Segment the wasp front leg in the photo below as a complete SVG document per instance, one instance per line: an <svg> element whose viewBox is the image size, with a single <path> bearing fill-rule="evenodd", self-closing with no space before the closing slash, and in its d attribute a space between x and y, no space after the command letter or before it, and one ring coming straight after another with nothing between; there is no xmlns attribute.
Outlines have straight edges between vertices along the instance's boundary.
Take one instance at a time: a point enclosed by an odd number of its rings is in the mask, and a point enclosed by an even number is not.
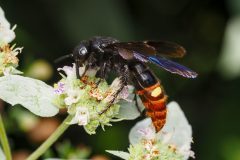
<svg viewBox="0 0 240 160"><path fill-rule="evenodd" d="M76 73L77 79L80 79L79 68L81 64L80 65L80 61L77 57L75 60Z"/></svg>
<svg viewBox="0 0 240 160"><path fill-rule="evenodd" d="M97 68L95 64L96 64L96 60L93 54L92 52L86 61L85 64L85 68L82 74L81 73L81 77L84 77L89 69L96 69Z"/></svg>

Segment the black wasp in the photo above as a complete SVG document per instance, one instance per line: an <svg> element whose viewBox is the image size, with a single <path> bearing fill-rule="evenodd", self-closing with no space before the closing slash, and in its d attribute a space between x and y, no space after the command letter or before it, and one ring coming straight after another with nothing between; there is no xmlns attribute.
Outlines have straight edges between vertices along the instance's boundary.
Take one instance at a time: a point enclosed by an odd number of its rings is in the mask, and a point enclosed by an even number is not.
<svg viewBox="0 0 240 160"><path fill-rule="evenodd" d="M67 58L71 58L75 61L77 78L80 78L79 72L78 68L84 64L86 67L86 71L90 68L99 68L96 76L102 79L106 79L106 76L111 72L117 74L121 81L121 86L113 98L112 102L126 85L130 83L134 85L136 92L140 97L147 111L147 115L152 118L152 120L157 132L164 126L166 118L166 105L167 97L159 80L145 63L152 63L172 73L180 75L187 78L193 78L197 77L197 73L184 66L183 66L164 57L180 58L184 56L186 52L183 47L175 43L163 41L153 41L131 42L120 42L116 39L109 37L93 37L93 39L81 41L79 45L75 47L72 54L66 55L56 60L60 61Z"/></svg>

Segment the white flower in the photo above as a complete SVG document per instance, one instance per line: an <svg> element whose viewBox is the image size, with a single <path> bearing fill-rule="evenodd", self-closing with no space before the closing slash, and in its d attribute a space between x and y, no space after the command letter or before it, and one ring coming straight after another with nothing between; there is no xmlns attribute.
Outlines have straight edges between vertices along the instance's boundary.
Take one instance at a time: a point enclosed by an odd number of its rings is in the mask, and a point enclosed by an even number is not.
<svg viewBox="0 0 240 160"><path fill-rule="evenodd" d="M10 24L5 17L4 11L3 11L1 7L0 8L0 43L10 43L14 38L15 40L15 32L14 34L15 25L11 30L10 25Z"/></svg>
<svg viewBox="0 0 240 160"><path fill-rule="evenodd" d="M56 70L60 71L64 71L64 72L66 75L66 77L75 78L76 78L75 64L74 63L73 67L67 66L62 67L64 68L59 68Z"/></svg>
<svg viewBox="0 0 240 160"><path fill-rule="evenodd" d="M22 48L18 47L14 48L15 46L16 45L11 46L8 44L4 42L2 44L0 40L0 76L4 75L15 74L20 74L22 73L15 68L18 66L19 58L18 60L17 56L22 50Z"/></svg>
<svg viewBox="0 0 240 160"><path fill-rule="evenodd" d="M147 139L154 139L156 135L155 130L151 127L153 126L150 126L145 128L141 128L137 131L143 136L141 137L145 137Z"/></svg>
<svg viewBox="0 0 240 160"><path fill-rule="evenodd" d="M73 118L69 123L70 124L74 124L83 125L83 126L88 124L89 120L89 112L87 108L88 107L82 107L80 106L76 108L76 112L74 117Z"/></svg>
<svg viewBox="0 0 240 160"><path fill-rule="evenodd" d="M191 149L192 137L192 129L179 105L175 102L171 102L166 106L168 111L166 123L162 130L159 132L157 134L150 118L147 118L137 123L131 130L129 135L129 139L132 146L129 151L130 151L127 160L130 157L136 157L139 153L139 155L144 154L142 155L145 159L153 157L160 158L161 160L161 156L164 155L163 151L169 153L173 152L171 156L175 156L179 159L187 159L190 157L194 157L194 153ZM120 157L125 158L121 155L125 155L121 152L109 151L108 152ZM145 151L141 149L143 147Z"/></svg>
<svg viewBox="0 0 240 160"><path fill-rule="evenodd" d="M82 95L84 91L72 89L69 89L65 92L67 92L67 96L64 101L66 105L70 106L71 105L78 102Z"/></svg>
<svg viewBox="0 0 240 160"><path fill-rule="evenodd" d="M64 73L65 73L67 78L70 79L76 79L76 66L74 62L72 67L70 66L64 66L63 68L59 68L56 70L60 71L64 71ZM79 67L79 75L82 75L83 74L85 70L85 66L81 67Z"/></svg>
<svg viewBox="0 0 240 160"><path fill-rule="evenodd" d="M61 82L58 82L54 87L54 93L58 95L63 94L65 91L65 83Z"/></svg>

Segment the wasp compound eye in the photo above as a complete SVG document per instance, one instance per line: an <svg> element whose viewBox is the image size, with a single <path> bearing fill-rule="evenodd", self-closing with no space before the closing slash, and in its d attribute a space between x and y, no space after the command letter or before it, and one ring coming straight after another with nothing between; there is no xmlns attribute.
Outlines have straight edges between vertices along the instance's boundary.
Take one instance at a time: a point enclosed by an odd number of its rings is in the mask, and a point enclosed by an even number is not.
<svg viewBox="0 0 240 160"><path fill-rule="evenodd" d="M83 47L79 49L79 55L82 55L80 56L85 55L87 54L87 50L86 47Z"/></svg>

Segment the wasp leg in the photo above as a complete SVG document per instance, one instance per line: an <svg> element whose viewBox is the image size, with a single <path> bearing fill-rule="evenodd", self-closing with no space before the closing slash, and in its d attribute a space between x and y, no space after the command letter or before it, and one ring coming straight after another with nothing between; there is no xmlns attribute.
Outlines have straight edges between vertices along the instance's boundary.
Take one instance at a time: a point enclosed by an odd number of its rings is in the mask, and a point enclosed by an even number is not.
<svg viewBox="0 0 240 160"><path fill-rule="evenodd" d="M113 96L112 100L111 100L105 109L99 113L100 115L106 112L112 105L117 97L124 87L126 85L123 83L121 83L121 86Z"/></svg>
<svg viewBox="0 0 240 160"><path fill-rule="evenodd" d="M76 73L77 79L80 79L79 69L80 65L80 60L77 58L75 61L76 69Z"/></svg>
<svg viewBox="0 0 240 160"><path fill-rule="evenodd" d="M91 53L86 61L88 63L85 63L86 65L85 69L82 75L80 76L83 77L85 76L87 71L88 71L89 68L93 69L97 66L95 66L96 60L93 54L94 53Z"/></svg>
<svg viewBox="0 0 240 160"><path fill-rule="evenodd" d="M107 63L105 62L100 65L100 69L97 73L97 75L96 76L100 79L95 83L97 88L98 84L99 85L102 80L106 78Z"/></svg>
<svg viewBox="0 0 240 160"><path fill-rule="evenodd" d="M90 64L87 64L84 71L81 76L82 77L84 77L86 73L90 66L88 65Z"/></svg>
<svg viewBox="0 0 240 160"><path fill-rule="evenodd" d="M134 97L134 99L136 106L137 109L141 116L142 113L140 108L138 104L137 98L137 94L135 92Z"/></svg>
<svg viewBox="0 0 240 160"><path fill-rule="evenodd" d="M100 112L100 115L106 112L111 106L112 105L119 94L127 84L128 77L129 71L127 66L124 66L124 70L121 74L120 78L119 78L121 82L120 83L121 86L119 88L113 96L113 97L112 99L104 110Z"/></svg>

